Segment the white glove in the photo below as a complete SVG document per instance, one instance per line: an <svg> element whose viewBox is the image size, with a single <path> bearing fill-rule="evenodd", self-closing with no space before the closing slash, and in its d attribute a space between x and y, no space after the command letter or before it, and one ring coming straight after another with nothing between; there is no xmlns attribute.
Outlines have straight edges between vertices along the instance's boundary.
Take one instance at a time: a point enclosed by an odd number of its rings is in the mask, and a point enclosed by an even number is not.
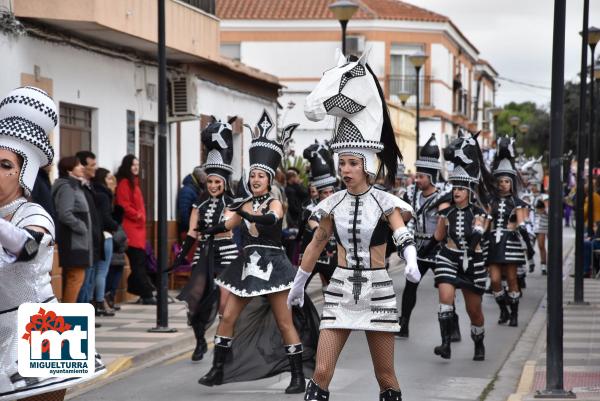
<svg viewBox="0 0 600 401"><path fill-rule="evenodd" d="M6 250L15 256L18 256L22 249L25 243L30 237L25 230L17 227L0 217L0 245Z"/></svg>
<svg viewBox="0 0 600 401"><path fill-rule="evenodd" d="M421 277L417 262L417 253L416 249L414 245L410 245L405 248L403 252L403 256L406 262L405 271L405 275L407 280L414 283L418 283L420 281Z"/></svg>
<svg viewBox="0 0 600 401"><path fill-rule="evenodd" d="M293 283L287 298L287 303L288 309L291 309L293 305L297 305L302 307L304 303L304 287L307 281L311 274L310 272L306 272L299 267Z"/></svg>

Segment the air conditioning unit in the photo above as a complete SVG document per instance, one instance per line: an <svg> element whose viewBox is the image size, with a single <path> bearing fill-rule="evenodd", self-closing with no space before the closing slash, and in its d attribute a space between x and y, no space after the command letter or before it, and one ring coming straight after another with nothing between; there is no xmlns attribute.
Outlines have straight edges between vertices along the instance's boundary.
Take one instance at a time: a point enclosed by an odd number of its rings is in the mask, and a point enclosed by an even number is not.
<svg viewBox="0 0 600 401"><path fill-rule="evenodd" d="M197 78L191 75L185 75L187 76L175 77L172 78L170 84L170 110L172 116L199 116L200 114L198 105L197 82Z"/></svg>
<svg viewBox="0 0 600 401"><path fill-rule="evenodd" d="M346 55L353 54L357 56L361 56L365 48L365 36L346 36Z"/></svg>

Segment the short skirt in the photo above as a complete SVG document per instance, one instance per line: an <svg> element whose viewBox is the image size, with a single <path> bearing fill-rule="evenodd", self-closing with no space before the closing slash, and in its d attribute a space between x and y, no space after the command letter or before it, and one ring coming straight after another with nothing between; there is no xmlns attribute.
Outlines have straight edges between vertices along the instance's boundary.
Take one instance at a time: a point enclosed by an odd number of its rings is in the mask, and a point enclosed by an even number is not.
<svg viewBox="0 0 600 401"><path fill-rule="evenodd" d="M399 331L397 302L392 280L385 268L367 269L352 269L338 266L335 270L326 291L324 293L324 303L320 326L320 330L327 329L343 329L390 332L395 332Z"/></svg>
<svg viewBox="0 0 600 401"><path fill-rule="evenodd" d="M487 275L487 271L484 264L483 253L479 251L465 255L464 251L443 246L436 258L435 277L435 284L436 288L440 283L447 283L452 285L457 288L466 289L479 294L484 294ZM468 258L465 267L464 257Z"/></svg>
<svg viewBox="0 0 600 401"><path fill-rule="evenodd" d="M547 234L548 232L548 215L545 213L535 213L535 217L534 232L536 234Z"/></svg>
<svg viewBox="0 0 600 401"><path fill-rule="evenodd" d="M489 237L489 242L487 256L487 264L515 264L517 265L526 264L525 246L518 232L505 229L501 232L500 241L496 241L496 234L494 230Z"/></svg>
<svg viewBox="0 0 600 401"><path fill-rule="evenodd" d="M242 254L235 259L215 280L216 284L241 297L251 297L289 290L293 283L296 272L282 248L270 246L248 245L243 250Z"/></svg>
<svg viewBox="0 0 600 401"><path fill-rule="evenodd" d="M213 269L215 274L218 275L223 272L225 268L229 266L239 255L237 245L233 242L232 238L222 237L221 238L217 237L212 240L213 252L212 254L214 258ZM202 251L203 246L209 246L207 242L198 246L193 258L193 265L197 264L199 260L202 256L203 250Z"/></svg>

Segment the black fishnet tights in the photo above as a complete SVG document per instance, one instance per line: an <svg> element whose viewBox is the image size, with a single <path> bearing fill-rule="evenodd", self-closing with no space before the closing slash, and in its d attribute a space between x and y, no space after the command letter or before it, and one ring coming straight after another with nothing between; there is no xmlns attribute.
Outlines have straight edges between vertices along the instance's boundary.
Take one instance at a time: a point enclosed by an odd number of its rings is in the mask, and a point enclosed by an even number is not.
<svg viewBox="0 0 600 401"><path fill-rule="evenodd" d="M394 347L395 341L393 333L369 331L365 331L374 368L374 372L381 391L389 389L399 389L399 386L394 369ZM313 378L316 384L321 388L327 390L332 379L339 356L348 338L351 331L344 329L324 329L320 333L316 359L316 367Z"/></svg>

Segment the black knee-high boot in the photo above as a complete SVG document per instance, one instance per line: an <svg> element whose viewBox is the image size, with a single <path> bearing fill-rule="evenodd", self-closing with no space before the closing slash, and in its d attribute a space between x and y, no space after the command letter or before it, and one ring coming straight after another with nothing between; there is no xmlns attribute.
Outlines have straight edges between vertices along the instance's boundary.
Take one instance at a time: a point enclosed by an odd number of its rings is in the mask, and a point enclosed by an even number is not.
<svg viewBox="0 0 600 401"><path fill-rule="evenodd" d="M442 312L438 313L438 320L439 320L442 343L441 345L434 348L434 353L440 356L445 359L451 359L451 336L453 323L453 319L454 311L449 312Z"/></svg>
<svg viewBox="0 0 600 401"><path fill-rule="evenodd" d="M473 360L476 361L481 361L485 360L484 333L476 334L472 332L471 333L471 337L474 342L474 353Z"/></svg>
<svg viewBox="0 0 600 401"><path fill-rule="evenodd" d="M308 384L306 390L304 398L305 401L328 401L330 395L329 391L324 390L315 383L313 379L311 379Z"/></svg>
<svg viewBox="0 0 600 401"><path fill-rule="evenodd" d="M462 338L461 339L461 335L459 323L459 318L456 312L454 312L453 323L451 335L451 342L460 342Z"/></svg>
<svg viewBox="0 0 600 401"><path fill-rule="evenodd" d="M232 338L224 337L216 335L215 338L215 344L214 351L212 368L206 375L199 379L198 383L207 386L219 385L223 383L224 369L224 365L227 358L231 351L231 346Z"/></svg>
<svg viewBox="0 0 600 401"><path fill-rule="evenodd" d="M379 401L402 401L402 394L400 390L388 389L383 392L380 393Z"/></svg>
<svg viewBox="0 0 600 401"><path fill-rule="evenodd" d="M400 330L396 334L397 337L404 338L408 338L409 336L409 318L407 317L401 316L399 319Z"/></svg>
<svg viewBox="0 0 600 401"><path fill-rule="evenodd" d="M498 305L500 309L500 315L498 320L498 324L503 324L508 322L510 318L510 316L506 303L506 294L502 292L502 295L498 296L495 297L496 302Z"/></svg>
<svg viewBox="0 0 600 401"><path fill-rule="evenodd" d="M510 310L510 319L509 326L513 327L517 327L518 325L518 318L519 302L519 298L508 297L509 304Z"/></svg>
<svg viewBox="0 0 600 401"><path fill-rule="evenodd" d="M202 360L204 355L207 350L207 344L205 336L204 324L197 323L192 326L196 340L196 346L192 354L191 358L192 362L197 362Z"/></svg>
<svg viewBox="0 0 600 401"><path fill-rule="evenodd" d="M289 385L284 392L287 394L304 393L306 386L303 370L303 365L302 358L303 348L302 344L294 344L292 345L285 345L284 347L290 363L291 373L291 380Z"/></svg>

